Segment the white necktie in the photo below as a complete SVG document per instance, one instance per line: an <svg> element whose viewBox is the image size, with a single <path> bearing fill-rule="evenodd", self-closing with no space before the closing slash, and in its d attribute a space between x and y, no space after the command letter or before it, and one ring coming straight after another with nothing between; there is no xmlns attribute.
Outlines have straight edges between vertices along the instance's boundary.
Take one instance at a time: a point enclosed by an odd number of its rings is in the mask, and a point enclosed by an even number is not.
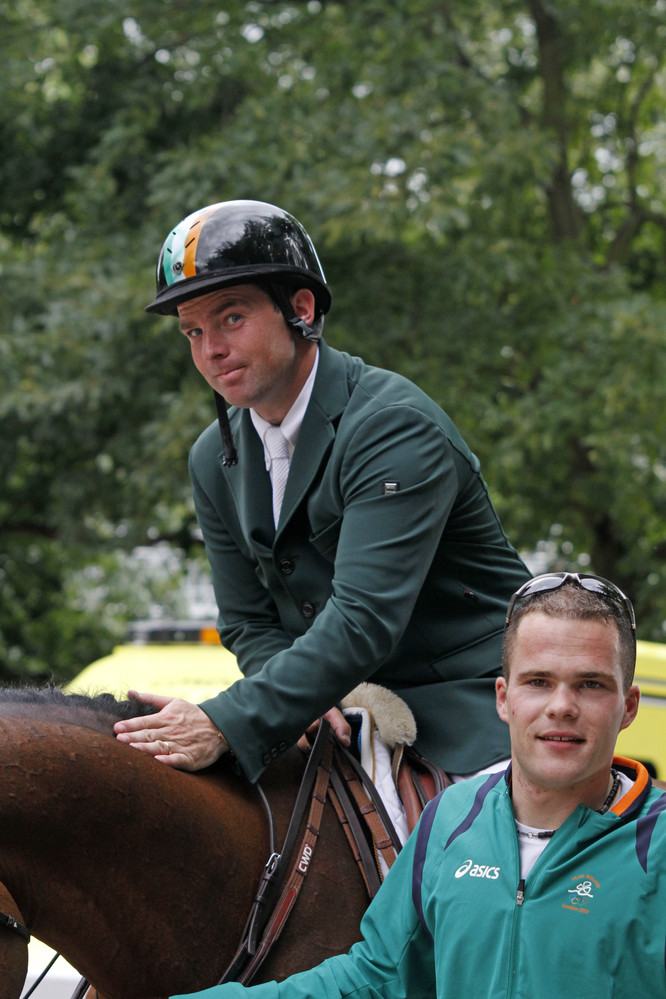
<svg viewBox="0 0 666 999"><path fill-rule="evenodd" d="M275 526L277 527L290 465L290 459L288 442L279 427L271 426L266 430L265 441L271 457L271 466L270 470L273 498L273 513Z"/></svg>

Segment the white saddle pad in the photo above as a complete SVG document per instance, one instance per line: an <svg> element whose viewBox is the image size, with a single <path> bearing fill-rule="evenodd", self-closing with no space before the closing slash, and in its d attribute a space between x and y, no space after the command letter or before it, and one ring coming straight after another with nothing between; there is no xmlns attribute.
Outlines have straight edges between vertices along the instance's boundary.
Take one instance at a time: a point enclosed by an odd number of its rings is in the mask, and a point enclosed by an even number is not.
<svg viewBox="0 0 666 999"><path fill-rule="evenodd" d="M392 753L387 744L380 736L369 711L362 707L344 707L343 712L346 717L354 716L361 720L358 744L361 765L377 789L402 845L406 842L409 834L405 812L396 790L391 770ZM387 869L380 855L384 875Z"/></svg>

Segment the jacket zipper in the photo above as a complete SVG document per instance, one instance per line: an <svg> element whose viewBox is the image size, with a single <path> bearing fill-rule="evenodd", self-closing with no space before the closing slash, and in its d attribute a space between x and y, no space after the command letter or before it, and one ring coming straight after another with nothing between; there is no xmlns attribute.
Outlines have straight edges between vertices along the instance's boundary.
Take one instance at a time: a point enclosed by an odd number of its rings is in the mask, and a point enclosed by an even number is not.
<svg viewBox="0 0 666 999"><path fill-rule="evenodd" d="M525 879L521 878L519 882L516 897L516 904L521 907L524 901L525 885Z"/></svg>

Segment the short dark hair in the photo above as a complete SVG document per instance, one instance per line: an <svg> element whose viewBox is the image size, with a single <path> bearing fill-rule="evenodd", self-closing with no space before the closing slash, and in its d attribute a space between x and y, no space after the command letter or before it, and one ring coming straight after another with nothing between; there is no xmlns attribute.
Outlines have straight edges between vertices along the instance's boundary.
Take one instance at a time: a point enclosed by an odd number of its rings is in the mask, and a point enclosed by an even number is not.
<svg viewBox="0 0 666 999"><path fill-rule="evenodd" d="M599 620L615 626L619 635L622 676L625 692L632 685L635 671L636 655L635 635L625 612L619 603L601 594L584 589L572 579L555 589L541 591L530 594L516 603L504 633L502 659L504 676L508 679L512 659L515 647L517 631L521 620L529 614L537 611L553 617L571 620Z"/></svg>

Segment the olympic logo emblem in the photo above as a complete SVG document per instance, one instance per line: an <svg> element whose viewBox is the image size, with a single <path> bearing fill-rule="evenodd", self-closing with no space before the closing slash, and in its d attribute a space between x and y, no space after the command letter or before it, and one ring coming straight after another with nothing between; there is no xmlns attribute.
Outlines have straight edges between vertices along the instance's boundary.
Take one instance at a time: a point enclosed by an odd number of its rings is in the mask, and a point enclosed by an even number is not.
<svg viewBox="0 0 666 999"><path fill-rule="evenodd" d="M567 900L563 904L564 909L572 910L582 915L586 915L590 913L589 902L594 899L600 888L600 883L591 875L581 871L571 878L574 887L567 890Z"/></svg>
<svg viewBox="0 0 666 999"><path fill-rule="evenodd" d="M576 895L581 897L592 898L594 897L591 890L592 886L592 881L585 881L578 884L576 888L567 890L570 896Z"/></svg>

